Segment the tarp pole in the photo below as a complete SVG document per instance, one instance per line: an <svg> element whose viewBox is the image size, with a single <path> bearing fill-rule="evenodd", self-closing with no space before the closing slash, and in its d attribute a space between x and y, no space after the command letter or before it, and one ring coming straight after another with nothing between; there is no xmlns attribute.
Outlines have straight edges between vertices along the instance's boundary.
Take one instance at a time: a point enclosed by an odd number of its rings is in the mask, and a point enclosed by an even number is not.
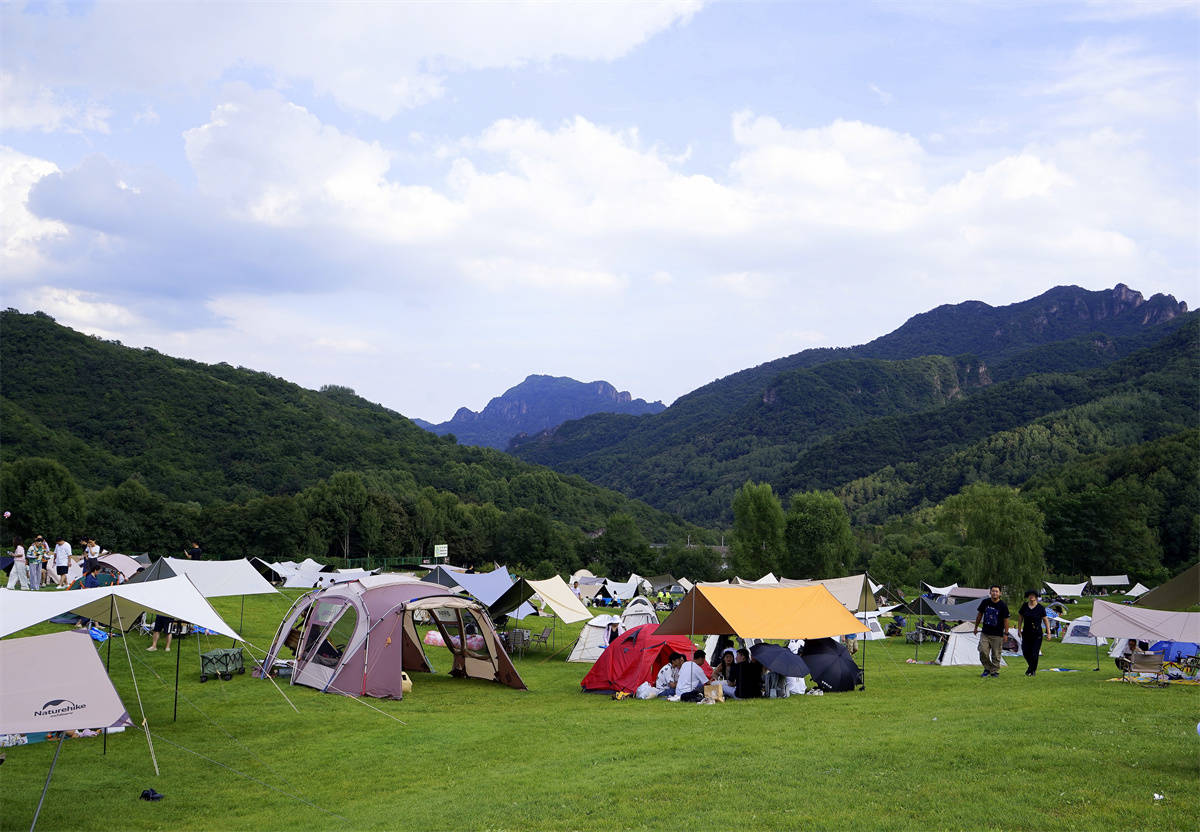
<svg viewBox="0 0 1200 832"><path fill-rule="evenodd" d="M114 595L110 594L110 614L108 622L108 633L109 637L107 640L105 669L108 675L110 671L111 659L112 629L111 624L113 619ZM107 749L107 738L108 730L106 726L103 732L102 755L106 755Z"/></svg>
<svg viewBox="0 0 1200 832"><path fill-rule="evenodd" d="M243 630L244 618L244 610L245 594L242 594L241 599L241 609L239 619L239 626L238 631L240 634ZM231 647L236 646L236 639L231 641Z"/></svg>
<svg viewBox="0 0 1200 832"><path fill-rule="evenodd" d="M870 639L866 637L870 635L870 629L868 625L868 632L863 639L863 654L862 683L859 689L865 691L865 682L867 662L867 643Z"/></svg>
<svg viewBox="0 0 1200 832"><path fill-rule="evenodd" d="M173 722L177 720L179 682L180 662L182 648L181 644L176 646L176 661L174 692L174 705Z"/></svg>
<svg viewBox="0 0 1200 832"><path fill-rule="evenodd" d="M1099 639L1094 637L1093 638L1095 643L1096 657L1096 666L1093 671L1099 671L1100 668L1099 663Z"/></svg>
<svg viewBox="0 0 1200 832"><path fill-rule="evenodd" d="M65 730L60 737L52 762L45 781L39 802L36 808L30 828L30 832L35 829L38 817L44 801L61 748L66 737Z"/></svg>

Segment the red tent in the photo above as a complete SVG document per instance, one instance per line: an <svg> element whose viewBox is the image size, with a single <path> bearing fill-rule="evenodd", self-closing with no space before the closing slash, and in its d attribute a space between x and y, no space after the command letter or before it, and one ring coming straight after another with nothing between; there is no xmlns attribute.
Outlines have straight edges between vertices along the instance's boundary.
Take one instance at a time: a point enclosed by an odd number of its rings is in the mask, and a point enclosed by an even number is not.
<svg viewBox="0 0 1200 832"><path fill-rule="evenodd" d="M623 691L631 693L643 682L654 683L657 674L672 652L680 652L689 661L697 646L686 637L678 635L656 635L658 624L644 624L626 631L614 642L608 646L582 680L581 685L585 692L608 692ZM706 673L711 676L711 669L706 663L702 665Z"/></svg>

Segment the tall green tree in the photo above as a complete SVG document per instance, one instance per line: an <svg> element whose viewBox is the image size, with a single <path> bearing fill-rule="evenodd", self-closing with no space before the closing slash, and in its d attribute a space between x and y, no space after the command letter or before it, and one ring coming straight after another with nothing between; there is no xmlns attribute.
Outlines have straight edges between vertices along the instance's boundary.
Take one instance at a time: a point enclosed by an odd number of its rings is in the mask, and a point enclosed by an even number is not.
<svg viewBox="0 0 1200 832"><path fill-rule="evenodd" d="M343 557L349 558L351 533L359 524L362 512L366 508L368 494L361 475L356 472L339 472L334 474L317 491L317 510L328 517L338 534L338 542Z"/></svg>
<svg viewBox="0 0 1200 832"><path fill-rule="evenodd" d="M783 510L769 483L758 484L748 481L735 493L732 503L734 519L731 553L734 570L742 574L756 578L768 572L778 571L785 550L784 541L785 518Z"/></svg>
<svg viewBox="0 0 1200 832"><path fill-rule="evenodd" d="M938 528L962 549L964 578L972 585L984 587L995 584L1008 588L1010 592L1021 592L1028 588L1040 586L1046 574L1044 551L1048 541L1043 513L1013 488L976 483L944 501L938 516Z"/></svg>
<svg viewBox="0 0 1200 832"><path fill-rule="evenodd" d="M59 536L69 540L75 538L84 531L85 505L82 491L66 467L55 460L34 457L21 459L4 466L0 481L0 505L11 514L7 525L26 539L38 533L51 540Z"/></svg>
<svg viewBox="0 0 1200 832"><path fill-rule="evenodd" d="M842 502L830 492L809 491L793 495L785 519L785 552L780 564L781 571L788 577L824 579L846 575L853 564L858 549L851 529L849 517Z"/></svg>

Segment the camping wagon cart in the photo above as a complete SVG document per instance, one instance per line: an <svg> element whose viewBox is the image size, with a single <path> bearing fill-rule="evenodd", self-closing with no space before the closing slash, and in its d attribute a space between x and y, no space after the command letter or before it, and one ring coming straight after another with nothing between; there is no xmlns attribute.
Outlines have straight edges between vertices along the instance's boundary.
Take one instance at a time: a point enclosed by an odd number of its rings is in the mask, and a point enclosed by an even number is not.
<svg viewBox="0 0 1200 832"><path fill-rule="evenodd" d="M243 674L245 670L243 651L241 647L216 649L201 654L201 668L200 683L206 682L210 678L220 678L226 681L232 680L234 673Z"/></svg>

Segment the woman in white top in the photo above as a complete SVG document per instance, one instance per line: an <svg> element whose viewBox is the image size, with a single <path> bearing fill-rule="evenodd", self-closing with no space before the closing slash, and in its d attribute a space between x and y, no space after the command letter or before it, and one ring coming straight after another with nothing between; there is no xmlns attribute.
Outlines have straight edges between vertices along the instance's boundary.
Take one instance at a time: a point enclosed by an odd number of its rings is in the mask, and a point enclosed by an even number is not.
<svg viewBox="0 0 1200 832"><path fill-rule="evenodd" d="M22 588L27 590L31 589L26 553L20 537L14 537L13 541L14 549L14 561L7 584L7 589Z"/></svg>

